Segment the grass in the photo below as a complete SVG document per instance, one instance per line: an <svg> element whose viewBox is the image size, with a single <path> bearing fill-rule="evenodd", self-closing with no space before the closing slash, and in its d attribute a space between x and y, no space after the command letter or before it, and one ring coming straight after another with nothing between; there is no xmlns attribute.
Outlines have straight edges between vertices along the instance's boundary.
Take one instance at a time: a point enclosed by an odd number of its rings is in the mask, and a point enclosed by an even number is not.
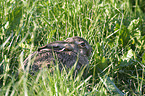
<svg viewBox="0 0 145 96"><path fill-rule="evenodd" d="M0 95L27 95L52 95L61 96L68 95L68 96L75 95L101 96L104 95L126 95L124 96L133 95L141 95L145 94L145 26L145 19L144 0L114 0L54 0L2 0L0 4L0 54ZM37 50L37 48L42 46L48 43L58 40L63 40L67 38L74 36L80 36L84 38L92 45L93 51L92 57L90 57L89 71L87 73L85 78L82 77L83 71L74 78L72 74L73 74L73 70L68 73L64 70L61 74L57 69L57 67L53 68L56 69L53 74L49 73L49 69L45 69L40 71L37 76L32 76L24 72L19 71L23 66L23 62L26 57L33 52ZM19 72L19 75L16 74Z"/></svg>

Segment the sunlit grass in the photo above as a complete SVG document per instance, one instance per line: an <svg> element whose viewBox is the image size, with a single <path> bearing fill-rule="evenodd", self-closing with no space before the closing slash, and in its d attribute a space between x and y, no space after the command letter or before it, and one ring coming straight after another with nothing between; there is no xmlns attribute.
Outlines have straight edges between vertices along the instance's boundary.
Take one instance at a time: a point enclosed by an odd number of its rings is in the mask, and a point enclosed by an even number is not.
<svg viewBox="0 0 145 96"><path fill-rule="evenodd" d="M5 95L54 95L60 95L64 96L65 95L69 96L74 95L76 96L81 95L99 96L107 95L121 95L125 94L126 96L131 95L141 95L145 94L145 76L145 70L144 72L145 64L145 24L144 20L145 16L144 11L144 0L121 0L123 1L118 0L114 1L114 0L66 0L58 1L60 0L20 0L22 1L14 0L2 0L0 3L0 54L0 96ZM38 72L36 76L32 76L26 72L19 70L24 68L23 62L27 56L37 50L37 48L54 41L59 40L64 40L67 38L74 36L81 36L87 40L94 50L90 59L90 63L87 72L83 71L74 77L73 74L73 69L69 72L63 71L62 73L54 67L55 70L52 75L49 69L44 69ZM85 77L83 77L83 73L85 73Z"/></svg>

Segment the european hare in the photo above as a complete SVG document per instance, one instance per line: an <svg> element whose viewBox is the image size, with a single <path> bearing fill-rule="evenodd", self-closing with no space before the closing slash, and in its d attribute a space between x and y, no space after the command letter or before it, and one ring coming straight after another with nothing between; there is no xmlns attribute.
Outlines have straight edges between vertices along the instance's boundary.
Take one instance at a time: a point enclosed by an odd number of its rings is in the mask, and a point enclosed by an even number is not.
<svg viewBox="0 0 145 96"><path fill-rule="evenodd" d="M76 64L76 69L80 69L83 66L88 64L88 57L91 55L92 49L88 42L84 39L80 37L70 37L72 38L68 38L64 41L58 41L50 43L48 45L38 48L38 51L37 51L32 54L28 56L24 62L25 66L26 64L27 66L30 59L32 64L30 66L32 67L30 67L32 71L37 71L42 68L48 66L46 67L50 67L50 65L53 65L57 63L60 65L59 68L62 69L62 64L64 67L71 68L76 62L76 61L78 57L77 66Z"/></svg>

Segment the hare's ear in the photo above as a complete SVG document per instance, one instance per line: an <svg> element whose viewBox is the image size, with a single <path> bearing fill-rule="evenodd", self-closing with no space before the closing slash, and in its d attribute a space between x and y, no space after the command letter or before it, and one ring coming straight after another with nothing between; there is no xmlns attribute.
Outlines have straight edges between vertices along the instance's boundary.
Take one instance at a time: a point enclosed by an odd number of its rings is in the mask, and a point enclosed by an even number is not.
<svg viewBox="0 0 145 96"><path fill-rule="evenodd" d="M69 45L66 45L59 49L58 52L67 51L73 51L74 50L72 46L68 44Z"/></svg>
<svg viewBox="0 0 145 96"><path fill-rule="evenodd" d="M38 51L52 51L53 50L54 51L61 50L65 47L56 45L49 45L48 43L48 45L38 48Z"/></svg>
<svg viewBox="0 0 145 96"><path fill-rule="evenodd" d="M37 51L48 50L48 51L52 49L47 45L46 45L44 46L43 46L37 49L39 50Z"/></svg>

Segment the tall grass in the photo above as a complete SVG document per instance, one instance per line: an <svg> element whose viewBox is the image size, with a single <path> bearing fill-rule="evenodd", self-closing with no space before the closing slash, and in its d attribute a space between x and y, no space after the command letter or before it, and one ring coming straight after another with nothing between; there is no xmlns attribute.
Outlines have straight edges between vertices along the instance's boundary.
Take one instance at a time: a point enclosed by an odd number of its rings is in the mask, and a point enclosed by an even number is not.
<svg viewBox="0 0 145 96"><path fill-rule="evenodd" d="M127 0L82 0L14 0L2 0L0 3L0 60L0 95L57 95L55 96L63 95L61 96L68 95L110 95L141 95L145 94L145 76L144 78L145 72L144 70L145 66L145 20L144 8L139 4L144 4L144 0L133 0L134 2ZM89 69L86 73L86 77L84 79L81 73L73 79L73 72L70 73L71 75L65 71L61 73L56 69L53 74L49 73L49 69L45 69L40 71L36 76L27 75L25 72L19 71L23 66L23 62L26 57L33 52L37 50L37 48L42 46L48 43L58 40L63 40L67 38L74 36L80 36L86 39L92 46L94 50L90 59Z"/></svg>

